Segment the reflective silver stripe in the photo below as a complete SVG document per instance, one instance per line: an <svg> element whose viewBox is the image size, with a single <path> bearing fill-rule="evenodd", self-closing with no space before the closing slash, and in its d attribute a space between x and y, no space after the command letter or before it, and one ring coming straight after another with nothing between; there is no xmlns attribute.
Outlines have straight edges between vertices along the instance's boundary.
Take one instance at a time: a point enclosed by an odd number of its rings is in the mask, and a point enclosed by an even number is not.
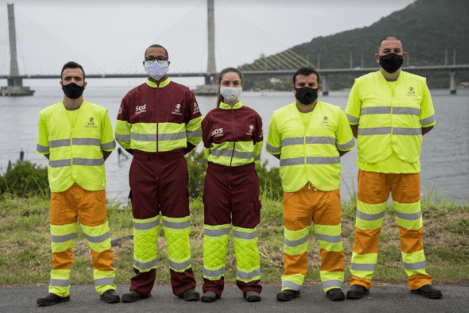
<svg viewBox="0 0 469 313"><path fill-rule="evenodd" d="M220 237L229 234L229 228L220 229L216 229L218 230L204 228L204 235L214 237Z"/></svg>
<svg viewBox="0 0 469 313"><path fill-rule="evenodd" d="M421 211L420 211L416 213L411 214L407 213L403 213L395 211L395 215L400 218L402 219L409 220L416 220L420 219L421 215Z"/></svg>
<svg viewBox="0 0 469 313"><path fill-rule="evenodd" d="M132 140L145 141L155 141L156 143L156 134L140 134L132 132L130 136Z"/></svg>
<svg viewBox="0 0 469 313"><path fill-rule="evenodd" d="M423 125L427 125L435 122L436 120L435 116L433 115L429 117L424 119L420 120L420 124Z"/></svg>
<svg viewBox="0 0 469 313"><path fill-rule="evenodd" d="M287 246L292 247L296 247L308 241L308 235L307 235L302 238L297 240L294 240L292 241L285 238L284 239L284 244Z"/></svg>
<svg viewBox="0 0 469 313"><path fill-rule="evenodd" d="M393 134L396 135L421 135L421 128L397 128L397 127L393 129Z"/></svg>
<svg viewBox="0 0 469 313"><path fill-rule="evenodd" d="M116 140L121 141L130 141L131 137L131 135L120 135L116 134Z"/></svg>
<svg viewBox="0 0 469 313"><path fill-rule="evenodd" d="M334 145L335 143L335 138L327 137L321 137L317 136L319 137L305 137L305 143L308 144L329 144Z"/></svg>
<svg viewBox="0 0 469 313"><path fill-rule="evenodd" d="M75 158L73 159L73 163L74 165L93 166L99 166L104 164L104 160L103 158L97 159L89 159L79 158Z"/></svg>
<svg viewBox="0 0 469 313"><path fill-rule="evenodd" d="M186 131L186 136L197 137L201 137L202 135L202 131Z"/></svg>
<svg viewBox="0 0 469 313"><path fill-rule="evenodd" d="M51 277L50 282L50 286L63 287L68 287L70 284L70 280L52 279Z"/></svg>
<svg viewBox="0 0 469 313"><path fill-rule="evenodd" d="M157 227L160 223L160 219L158 218L157 220L149 222L143 223L136 223L134 220L133 224L133 228L137 230L146 230L151 229Z"/></svg>
<svg viewBox="0 0 469 313"><path fill-rule="evenodd" d="M235 150L233 154L233 157L241 159L245 159L248 160L252 158L253 156L253 152L240 152Z"/></svg>
<svg viewBox="0 0 469 313"><path fill-rule="evenodd" d="M281 147L279 147L277 148L267 143L266 146L266 150L272 153L276 154L281 152Z"/></svg>
<svg viewBox="0 0 469 313"><path fill-rule="evenodd" d="M391 107L369 107L361 109L360 114L360 115L375 114L387 114L391 113Z"/></svg>
<svg viewBox="0 0 469 313"><path fill-rule="evenodd" d="M413 108L407 107L394 107L392 113L393 114L401 114L410 115L419 116L420 112L420 109Z"/></svg>
<svg viewBox="0 0 469 313"><path fill-rule="evenodd" d="M113 139L113 141L108 143L102 144L101 145L101 149L104 150L108 150L112 149L116 147L116 143Z"/></svg>
<svg viewBox="0 0 469 313"><path fill-rule="evenodd" d="M235 230L233 230L233 236L237 238L244 239L248 239L246 240L253 239L254 239L258 237L256 231L251 233L243 232Z"/></svg>
<svg viewBox="0 0 469 313"><path fill-rule="evenodd" d="M113 284L114 281L114 277L109 277L107 278L103 278L94 280L94 285L96 286L100 286Z"/></svg>
<svg viewBox="0 0 469 313"><path fill-rule="evenodd" d="M53 140L49 141L49 147L52 148L60 147L65 146L70 146L70 139L61 139L59 140Z"/></svg>
<svg viewBox="0 0 469 313"><path fill-rule="evenodd" d="M255 155L257 156L253 156L253 158L255 161L260 160L260 155Z"/></svg>
<svg viewBox="0 0 469 313"><path fill-rule="evenodd" d="M189 266L191 265L191 259L188 260L182 263L179 263L172 261L168 259L169 266L174 269L177 270L183 270Z"/></svg>
<svg viewBox="0 0 469 313"><path fill-rule="evenodd" d="M290 281L283 281L282 284L282 289L284 288L288 288L293 290L298 291L301 289L301 285L295 283Z"/></svg>
<svg viewBox="0 0 469 313"><path fill-rule="evenodd" d="M163 226L168 228L177 229L184 229L190 227L190 221L180 222L172 222L165 220L163 220Z"/></svg>
<svg viewBox="0 0 469 313"><path fill-rule="evenodd" d="M224 274L225 272L225 267L222 268L214 271L210 270L204 268L203 271L204 276L211 277L217 277Z"/></svg>
<svg viewBox="0 0 469 313"><path fill-rule="evenodd" d="M68 241L76 238L76 233L73 233L69 234L60 236L52 235L51 236L51 241L54 243L60 243Z"/></svg>
<svg viewBox="0 0 469 313"><path fill-rule="evenodd" d="M71 166L71 160L69 159L64 159L62 160L49 160L49 166L51 166L53 168L60 167Z"/></svg>
<svg viewBox="0 0 469 313"><path fill-rule="evenodd" d="M147 263L143 263L139 262L138 261L134 259L133 261L133 265L138 268L142 270L150 269L151 268L155 266L156 266L157 262L157 259L156 259L152 261Z"/></svg>
<svg viewBox="0 0 469 313"><path fill-rule="evenodd" d="M306 164L339 164L340 162L340 157L307 157L306 162Z"/></svg>
<svg viewBox="0 0 469 313"><path fill-rule="evenodd" d="M390 134L391 132L391 127L381 127L377 128L359 128L358 131L358 135L381 135Z"/></svg>
<svg viewBox="0 0 469 313"><path fill-rule="evenodd" d="M329 280L321 283L321 285L323 289L333 287L337 287L341 288L343 284L343 282L339 280Z"/></svg>
<svg viewBox="0 0 469 313"><path fill-rule="evenodd" d="M283 147L291 145L300 145L304 144L304 138L302 137L297 137L293 138L289 138L282 140L281 146Z"/></svg>
<svg viewBox="0 0 469 313"><path fill-rule="evenodd" d="M336 243L341 241L341 237L340 235L336 236L324 235L320 234L316 234L316 238L319 240L326 241L332 243Z"/></svg>
<svg viewBox="0 0 469 313"><path fill-rule="evenodd" d="M359 118L357 117L355 117L346 113L346 115L348 119L349 123L357 123L359 122Z"/></svg>
<svg viewBox="0 0 469 313"><path fill-rule="evenodd" d="M99 139L91 138L72 138L72 144L75 145L91 145L100 146L100 141Z"/></svg>
<svg viewBox="0 0 469 313"><path fill-rule="evenodd" d="M350 140L350 141L343 144L338 144L337 142L337 145L338 149L343 150L345 150L353 148L354 144L355 144L355 140L353 139Z"/></svg>
<svg viewBox="0 0 469 313"><path fill-rule="evenodd" d="M158 140L161 141L167 141L174 140L185 139L186 137L186 132L180 132L178 133L158 134Z"/></svg>
<svg viewBox="0 0 469 313"><path fill-rule="evenodd" d="M362 212L358 210L357 209L356 217L367 221L372 221L377 220L384 217L385 215L385 213L383 212L376 214L367 214Z"/></svg>
<svg viewBox="0 0 469 313"><path fill-rule="evenodd" d="M99 236L92 236L85 234L86 239L90 242L95 243L99 243L103 242L108 239L112 237L111 236L109 232L108 232L104 234Z"/></svg>
<svg viewBox="0 0 469 313"><path fill-rule="evenodd" d="M426 265L426 261L425 260L420 262L414 263L407 263L403 262L403 266L405 269L412 270L417 270L424 269Z"/></svg>
<svg viewBox="0 0 469 313"><path fill-rule="evenodd" d="M351 268L352 270L365 271L374 271L376 267L376 264L364 264L353 263L351 264Z"/></svg>
<svg viewBox="0 0 469 313"><path fill-rule="evenodd" d="M300 165L303 165L305 162L303 157L299 158L295 158L281 159L280 162L280 166Z"/></svg>
<svg viewBox="0 0 469 313"><path fill-rule="evenodd" d="M243 272L239 270L237 270L237 276L243 279L247 279L245 280L251 279L257 276L260 276L260 269L257 269L249 273Z"/></svg>
<svg viewBox="0 0 469 313"><path fill-rule="evenodd" d="M45 152L43 153L49 152L49 147L44 146L37 144L36 151L41 152Z"/></svg>
<svg viewBox="0 0 469 313"><path fill-rule="evenodd" d="M219 157L220 156L231 157L232 155L233 150L226 150L210 149L210 153L211 155Z"/></svg>

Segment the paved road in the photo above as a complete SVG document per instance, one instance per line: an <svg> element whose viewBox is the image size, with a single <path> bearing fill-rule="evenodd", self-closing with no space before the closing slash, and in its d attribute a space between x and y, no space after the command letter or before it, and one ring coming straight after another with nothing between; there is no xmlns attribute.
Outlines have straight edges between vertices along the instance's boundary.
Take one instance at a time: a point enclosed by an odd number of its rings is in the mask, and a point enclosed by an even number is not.
<svg viewBox="0 0 469 313"><path fill-rule="evenodd" d="M0 286L0 312L71 312L101 312L185 312L189 313L202 312L264 312L268 313L277 312L318 312L322 313L335 312L360 313L377 312L381 313L390 312L397 312L401 313L410 312L414 313L423 312L427 313L440 312L469 312L469 286L439 286L443 293L443 299L437 300L426 299L420 296L411 294L405 286L389 286L372 288L369 296L360 300L346 300L342 302L332 302L324 296L320 286L304 286L301 291L301 297L290 302L278 303L275 297L280 288L279 286L265 286L262 292L262 301L257 303L249 303L244 300L240 291L235 287L226 288L222 298L214 303L186 302L174 296L169 285L158 285L154 287L152 297L132 304L126 303L108 304L101 301L91 285L72 285L71 290L71 301L48 307L37 307L36 302L37 298L45 296L47 292L47 286ZM128 291L129 285L117 285L117 291L119 296ZM200 285L196 290L201 291ZM349 287L345 287L345 292Z"/></svg>

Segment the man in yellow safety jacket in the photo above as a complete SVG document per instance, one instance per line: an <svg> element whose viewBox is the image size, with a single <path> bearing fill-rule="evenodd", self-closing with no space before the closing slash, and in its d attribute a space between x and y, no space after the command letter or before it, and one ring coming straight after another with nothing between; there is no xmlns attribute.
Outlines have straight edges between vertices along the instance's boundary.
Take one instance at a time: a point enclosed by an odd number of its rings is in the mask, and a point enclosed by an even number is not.
<svg viewBox="0 0 469 313"><path fill-rule="evenodd" d="M70 277L70 270L73 262L72 249L76 235L78 218L91 250L95 288L102 300L108 303L120 302L120 298L115 292L116 287L114 283L115 271L113 267L113 254L107 218L105 189L106 181L104 162L115 148L111 122L105 108L83 100L83 91L87 85L83 68L75 62L68 62L63 66L61 83L64 94L63 100L40 111L38 130L37 153L45 155L49 159L48 176L51 193L51 205L50 222L52 245L52 269L48 295L37 300L38 306L47 306L69 301Z"/></svg>
<svg viewBox="0 0 469 313"><path fill-rule="evenodd" d="M308 239L312 221L314 225L313 229L320 246L321 263L320 274L323 289L327 297L333 301L345 300L345 296L341 289L344 277L343 259L344 255L341 237L340 180L340 157L352 149L354 145L354 139L345 114L340 107L317 100L317 96L320 89L319 76L313 68L302 68L294 74L292 89L297 101L274 111L269 127L266 151L279 159L283 191L284 248L285 268L282 278L282 291L277 294L277 301L289 301L300 296L300 291L307 269L307 255Z"/></svg>
<svg viewBox="0 0 469 313"><path fill-rule="evenodd" d="M376 60L380 67L379 71L373 72L356 79L349 96L346 113L357 141L358 158L357 163L359 168L358 181L358 201L356 219L356 233L353 249L351 269L353 276L350 282L351 288L347 293L347 299L359 299L368 293L372 285L371 280L375 270L377 260L379 237L387 201L391 191L396 219L400 232L401 251L404 269L408 277L408 286L413 293L429 298L438 299L442 297L441 291L431 286L432 278L425 270L425 258L422 241L423 230L420 203L420 157L422 136L430 131L436 123L432 101L425 78L405 72L400 69L406 55L399 39L395 37L387 37L381 41Z"/></svg>

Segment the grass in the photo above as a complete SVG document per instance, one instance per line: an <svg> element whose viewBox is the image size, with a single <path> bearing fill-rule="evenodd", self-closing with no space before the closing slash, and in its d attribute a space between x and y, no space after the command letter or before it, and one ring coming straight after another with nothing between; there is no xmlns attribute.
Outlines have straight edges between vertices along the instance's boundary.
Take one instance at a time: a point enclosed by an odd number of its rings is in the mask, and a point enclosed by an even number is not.
<svg viewBox="0 0 469 313"><path fill-rule="evenodd" d="M50 201L40 196L26 199L3 195L0 205L0 274L0 285L23 285L48 284L51 261L49 214ZM427 271L433 276L435 284L469 284L469 268L466 263L469 258L469 204L445 199L433 191L423 197L422 204L424 227L423 239L427 261ZM262 194L261 222L258 229L262 277L263 284L279 285L283 269L283 242L282 201L272 199L266 194ZM378 265L373 281L376 285L395 284L406 284L407 278L402 268L401 255L399 247L399 234L391 205L386 209L386 214L381 232ZM193 270L199 283L203 282L203 204L200 198L191 201L191 245ZM72 269L71 283L93 283L90 249L80 228L74 246L74 263ZM342 236L345 254L344 266L346 283L351 276L349 269L353 245L356 205L356 197L352 197L350 201L342 203ZM110 202L107 207L112 240L132 235L132 215L129 206L122 209L122 204ZM132 240L121 240L120 246L114 246L114 265L116 269L116 283L129 284L134 273L132 269L133 245ZM311 233L308 250L308 271L304 284L319 284L319 273L320 259L318 243ZM170 280L166 244L160 230L156 284L168 284ZM228 248L225 282L229 285L234 285L236 274L236 263L232 236Z"/></svg>

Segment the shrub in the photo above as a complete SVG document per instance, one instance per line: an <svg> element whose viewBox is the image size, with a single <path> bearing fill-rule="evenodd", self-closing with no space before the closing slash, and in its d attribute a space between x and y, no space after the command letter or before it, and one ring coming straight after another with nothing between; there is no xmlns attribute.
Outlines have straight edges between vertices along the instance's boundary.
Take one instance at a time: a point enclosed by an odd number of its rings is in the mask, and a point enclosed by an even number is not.
<svg viewBox="0 0 469 313"><path fill-rule="evenodd" d="M35 195L40 195L44 196L49 195L49 189L47 169L36 164L26 161L22 162L20 161L15 163L13 168L0 177L0 194L12 194L21 197L25 197Z"/></svg>

